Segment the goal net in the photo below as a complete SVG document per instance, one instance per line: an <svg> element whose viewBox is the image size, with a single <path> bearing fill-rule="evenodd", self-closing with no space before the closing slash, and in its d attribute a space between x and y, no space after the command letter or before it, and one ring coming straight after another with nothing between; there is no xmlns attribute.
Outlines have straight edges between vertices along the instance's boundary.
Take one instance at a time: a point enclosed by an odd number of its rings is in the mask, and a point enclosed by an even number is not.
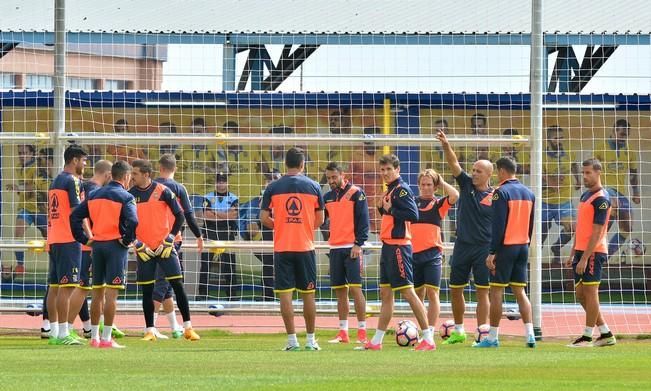
<svg viewBox="0 0 651 391"><path fill-rule="evenodd" d="M470 172L472 163L481 157L495 162L500 156L512 155L518 163L518 177L526 184L532 184L532 141L528 89L528 48L518 45L498 47L508 59L498 60L483 74L481 64L451 66L413 65L406 69L390 64L369 64L369 73L355 71L356 60L402 57L424 60L438 58L485 59L489 46L401 48L397 46L363 47L364 57L350 47L323 47L286 81L284 93L210 93L205 90L219 90L223 75L206 65L213 54L222 52L222 45L153 45L157 48L120 44L71 44L68 55L68 89L65 134L59 135L59 146L76 141L90 153L84 177L89 179L96 161L150 159L157 171L157 160L167 152L177 157L176 180L185 184L206 241L206 249L199 254L191 231L184 230L183 258L186 284L194 308L204 310L217 304L234 311L276 311L270 234L259 222L259 201L266 186L284 173L284 153L290 146L302 146L307 152L306 174L328 190L323 168L331 161L342 163L347 178L365 190L371 207L371 233L364 254L364 290L372 311L379 309L379 217L373 206L384 188L378 173L378 159L384 152L396 153L401 161L401 174L417 194L417 175L424 168L435 168L449 183L455 183L434 134L441 129L449 135L463 168ZM545 99L542 170L542 219L534 226L543 233L543 243L536 243L542 254L542 280L530 284L541 291L544 334L563 335L575 332L584 319L575 296L571 271L563 265L571 249L578 198L583 190L580 168L582 160L596 156L604 165L603 180L613 203L609 238L611 255L602 275L601 298L609 325L620 334L647 331L651 318L648 295L651 278L646 250L649 221L650 95L636 94L635 80L648 84L648 73L617 84L605 77L603 92L624 92L628 95L548 95ZM48 261L44 248L48 187L62 158L55 155L52 96L52 48L36 44L19 46L0 59L1 140L2 283L0 287L1 308L22 308L39 302L44 293ZM317 299L321 313L336 313L336 297L330 288L326 226L316 233L318 259ZM452 208L442 227L446 250L440 294L444 313L449 311L449 261L455 238L456 210ZM123 308L138 310L139 291L135 283L135 256L129 256L128 285L122 296ZM649 64L649 52L626 52L616 60ZM293 90L382 90L378 93L289 92ZM331 59L338 76L325 71L316 62ZM424 84L427 91L454 90L460 93L406 93ZM466 290L470 316L475 297L472 283ZM624 78L627 69L622 65L610 74L612 79ZM239 70L246 70L247 59L238 54L235 62ZM233 211L227 219L215 219L211 211ZM272 58L284 55L284 49L269 46ZM507 311L518 309L507 292ZM205 92L137 92L168 89ZM399 302L398 310L408 308Z"/></svg>

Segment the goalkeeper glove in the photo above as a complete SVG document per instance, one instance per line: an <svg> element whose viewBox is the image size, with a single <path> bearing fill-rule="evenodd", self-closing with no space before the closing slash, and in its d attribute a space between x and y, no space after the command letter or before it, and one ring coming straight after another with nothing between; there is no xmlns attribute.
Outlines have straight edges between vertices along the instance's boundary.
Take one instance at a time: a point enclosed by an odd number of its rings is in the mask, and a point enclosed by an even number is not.
<svg viewBox="0 0 651 391"><path fill-rule="evenodd" d="M134 245L138 258L144 262L146 262L150 260L156 256L156 253L153 251L141 241L137 240Z"/></svg>
<svg viewBox="0 0 651 391"><path fill-rule="evenodd" d="M161 245L157 251L157 253L159 253L161 258L168 258L171 256L172 252L174 249L174 238L171 234L166 237Z"/></svg>

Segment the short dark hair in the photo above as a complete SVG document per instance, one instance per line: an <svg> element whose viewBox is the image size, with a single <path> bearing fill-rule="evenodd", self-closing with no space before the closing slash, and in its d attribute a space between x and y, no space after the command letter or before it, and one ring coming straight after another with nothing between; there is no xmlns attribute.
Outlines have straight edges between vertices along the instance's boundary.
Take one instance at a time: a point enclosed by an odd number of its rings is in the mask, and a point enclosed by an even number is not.
<svg viewBox="0 0 651 391"><path fill-rule="evenodd" d="M170 171L174 170L176 167L176 159L175 155L171 154L163 154L159 159L158 164L159 162L160 167Z"/></svg>
<svg viewBox="0 0 651 391"><path fill-rule="evenodd" d="M294 133L293 129L291 127L283 125L276 125L278 126L273 126L270 130L271 135L272 134L290 134Z"/></svg>
<svg viewBox="0 0 651 391"><path fill-rule="evenodd" d="M517 163L515 159L513 157L509 156L503 156L496 161L496 166L498 170L500 169L504 169L507 173L511 174L515 174L517 170Z"/></svg>
<svg viewBox="0 0 651 391"><path fill-rule="evenodd" d="M47 148L43 148L39 150L39 155L43 155L47 158L45 159L53 159L54 155L54 148L48 147Z"/></svg>
<svg viewBox="0 0 651 391"><path fill-rule="evenodd" d="M146 173L150 175L151 175L153 171L152 164L148 160L142 159L137 159L133 161L132 166L134 168L138 168L141 173Z"/></svg>
<svg viewBox="0 0 651 391"><path fill-rule="evenodd" d="M177 133L177 129L175 124L170 122L164 122L159 125L159 128L163 128L165 127L169 128L171 134L172 133Z"/></svg>
<svg viewBox="0 0 651 391"><path fill-rule="evenodd" d="M443 124L445 128L446 127L449 127L447 119L439 119L434 122L435 126L437 124Z"/></svg>
<svg viewBox="0 0 651 391"><path fill-rule="evenodd" d="M298 147L291 147L287 152L285 158L285 164L288 169L294 168L299 168L304 163L305 159L305 154L303 149Z"/></svg>
<svg viewBox="0 0 651 391"><path fill-rule="evenodd" d="M115 123L115 125L128 125L128 123L126 119L122 118L120 119L118 119Z"/></svg>
<svg viewBox="0 0 651 391"><path fill-rule="evenodd" d="M226 121L222 126L223 130L228 131L233 131L231 130L237 131L239 130L239 126L237 122L233 121Z"/></svg>
<svg viewBox="0 0 651 391"><path fill-rule="evenodd" d="M386 154L382 156L381 156L379 160L379 164L382 165L392 165L395 169L399 168L400 164L399 158L394 154Z"/></svg>
<svg viewBox="0 0 651 391"><path fill-rule="evenodd" d="M34 145L30 144L21 144L23 145L19 145L19 147L25 147L30 150L30 151L32 154L36 154L36 149Z"/></svg>
<svg viewBox="0 0 651 391"><path fill-rule="evenodd" d="M125 179L127 174L132 171L131 165L127 162L123 160L117 160L111 168L111 173L113 180L119 181Z"/></svg>
<svg viewBox="0 0 651 391"><path fill-rule="evenodd" d="M191 125L201 126L205 126L205 120L203 118L199 117L195 118L194 118Z"/></svg>
<svg viewBox="0 0 651 391"><path fill-rule="evenodd" d="M515 136L519 135L519 133L517 129L512 128L508 128L503 130L502 135L509 136Z"/></svg>
<svg viewBox="0 0 651 391"><path fill-rule="evenodd" d="M617 119L615 123L615 127L618 128L625 128L628 130L630 130L630 123L625 119Z"/></svg>
<svg viewBox="0 0 651 391"><path fill-rule="evenodd" d="M598 159L594 158L591 158L584 160L582 164L583 167L591 167L593 170L598 171L602 171L602 165L600 161Z"/></svg>
<svg viewBox="0 0 651 391"><path fill-rule="evenodd" d="M482 113L476 113L471 116L471 121L473 120L478 121L476 120L481 120L485 123L483 124L487 124L487 116Z"/></svg>
<svg viewBox="0 0 651 391"><path fill-rule="evenodd" d="M65 149L64 154L64 160L65 164L67 164L71 163L74 158L81 158L88 155L81 146L74 144L72 144Z"/></svg>
<svg viewBox="0 0 651 391"><path fill-rule="evenodd" d="M559 133L564 131L564 129L558 125L553 125L548 127L547 127L546 131L548 135L551 133L555 132L559 132Z"/></svg>
<svg viewBox="0 0 651 391"><path fill-rule="evenodd" d="M216 174L215 179L215 183L227 183L228 181L228 174L227 174L223 172L220 172Z"/></svg>
<svg viewBox="0 0 651 391"><path fill-rule="evenodd" d="M325 170L332 171L336 171L340 173L343 172L343 169L339 163L332 161L334 162L329 162L326 167Z"/></svg>
<svg viewBox="0 0 651 391"><path fill-rule="evenodd" d="M365 127L363 130L363 134L368 135L373 135L380 134L380 128L375 126L371 126L373 127Z"/></svg>

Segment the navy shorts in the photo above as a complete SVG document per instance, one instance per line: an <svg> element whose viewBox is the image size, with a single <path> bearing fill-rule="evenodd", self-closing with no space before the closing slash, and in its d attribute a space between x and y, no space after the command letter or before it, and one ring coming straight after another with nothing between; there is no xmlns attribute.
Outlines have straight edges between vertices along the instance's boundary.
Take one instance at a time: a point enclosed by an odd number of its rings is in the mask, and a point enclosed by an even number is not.
<svg viewBox="0 0 651 391"><path fill-rule="evenodd" d="M391 287L394 291L403 289L413 287L413 271L412 264L413 258L411 245L396 245L382 244L380 263L380 287Z"/></svg>
<svg viewBox="0 0 651 391"><path fill-rule="evenodd" d="M166 280L179 279L183 278L179 259L175 249L174 249L168 258L155 257L146 262L142 261L139 257L137 261L136 281L138 285L143 285L154 284L156 280L156 272L157 268L160 268Z"/></svg>
<svg viewBox="0 0 651 391"><path fill-rule="evenodd" d="M92 251L82 251L81 262L81 266L79 276L79 286L80 288L89 290L92 289L91 281L92 273Z"/></svg>
<svg viewBox="0 0 651 391"><path fill-rule="evenodd" d="M584 273L580 275L576 273L576 267L581 258L583 251L576 251L574 257L572 266L575 284L575 286L580 284L587 285L598 285L600 284L603 265L607 260L607 254L603 253L593 253L593 254L588 261Z"/></svg>
<svg viewBox="0 0 651 391"><path fill-rule="evenodd" d="M92 254L93 288L103 288L124 289L126 284L126 272L128 253L128 248L122 246L118 240L112 240L110 241L100 241L92 243Z"/></svg>
<svg viewBox="0 0 651 391"><path fill-rule="evenodd" d="M491 276L490 286L494 286L505 287L510 285L524 287L527 285L528 269L528 263L529 245L526 244L522 245L511 245L503 246L497 253L495 259L495 272Z"/></svg>
<svg viewBox="0 0 651 391"><path fill-rule="evenodd" d="M274 292L278 293L289 292L296 290L301 293L314 293L316 289L316 281L317 277L316 266L316 256L314 251L307 251L303 252L274 252Z"/></svg>
<svg viewBox="0 0 651 391"><path fill-rule="evenodd" d="M77 242L72 242L68 243L57 243L49 245L49 262L48 285L54 287L75 287L79 286L79 272L81 264L81 244Z"/></svg>
<svg viewBox="0 0 651 391"><path fill-rule="evenodd" d="M362 257L354 259L350 257L351 248L336 248L329 251L330 276L331 288L334 289L342 288L351 286L356 287L362 287Z"/></svg>
<svg viewBox="0 0 651 391"><path fill-rule="evenodd" d="M489 271L486 265L486 260L489 254L489 244L477 245L461 242L457 242L454 246L453 253L450 262L451 271L450 273L449 284L451 288L462 288L468 285L472 273L474 284L476 288L489 288Z"/></svg>
<svg viewBox="0 0 651 391"><path fill-rule="evenodd" d="M174 293L173 289L166 278L165 274L163 269L158 265L155 272L155 280L153 294L153 300L160 302L172 297ZM175 242L174 245L177 252L178 257L182 274L183 274L184 270L183 259L183 253L180 251L181 249L182 242Z"/></svg>
<svg viewBox="0 0 651 391"><path fill-rule="evenodd" d="M437 289L440 289L441 276L442 270L442 253L437 247L413 254L413 279L415 288L429 287Z"/></svg>

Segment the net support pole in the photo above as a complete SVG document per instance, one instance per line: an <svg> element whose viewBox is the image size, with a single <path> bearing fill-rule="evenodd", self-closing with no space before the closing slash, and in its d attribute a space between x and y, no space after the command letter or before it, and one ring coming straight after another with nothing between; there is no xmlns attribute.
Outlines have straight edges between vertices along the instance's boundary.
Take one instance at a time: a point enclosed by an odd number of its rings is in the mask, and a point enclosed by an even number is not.
<svg viewBox="0 0 651 391"><path fill-rule="evenodd" d="M223 88L224 91L236 91L236 46L228 41L223 46L222 72Z"/></svg>
<svg viewBox="0 0 651 391"><path fill-rule="evenodd" d="M542 18L543 14L543 0L532 0L532 17L531 22L532 26L530 48L530 80L531 102L530 118L531 122L531 154L532 158L531 175L532 189L536 198L534 213L534 227L531 250L530 291L533 317L534 332L537 340L542 340L542 270L541 247L541 230L542 178L542 145L543 123L543 94L544 88L543 67L544 55Z"/></svg>
<svg viewBox="0 0 651 391"><path fill-rule="evenodd" d="M53 99L54 97L53 118L53 126L54 164L57 173L63 169L63 153L65 140L61 140L60 136L64 135L65 131L65 87L66 65L66 47L65 12L65 0L55 0L54 19L55 34L54 51L54 75L53 80L54 84Z"/></svg>
<svg viewBox="0 0 651 391"><path fill-rule="evenodd" d="M382 135L391 135L391 102L390 98L386 97L383 102L383 120ZM387 145L383 145L383 154L387 154L391 153L391 148Z"/></svg>

